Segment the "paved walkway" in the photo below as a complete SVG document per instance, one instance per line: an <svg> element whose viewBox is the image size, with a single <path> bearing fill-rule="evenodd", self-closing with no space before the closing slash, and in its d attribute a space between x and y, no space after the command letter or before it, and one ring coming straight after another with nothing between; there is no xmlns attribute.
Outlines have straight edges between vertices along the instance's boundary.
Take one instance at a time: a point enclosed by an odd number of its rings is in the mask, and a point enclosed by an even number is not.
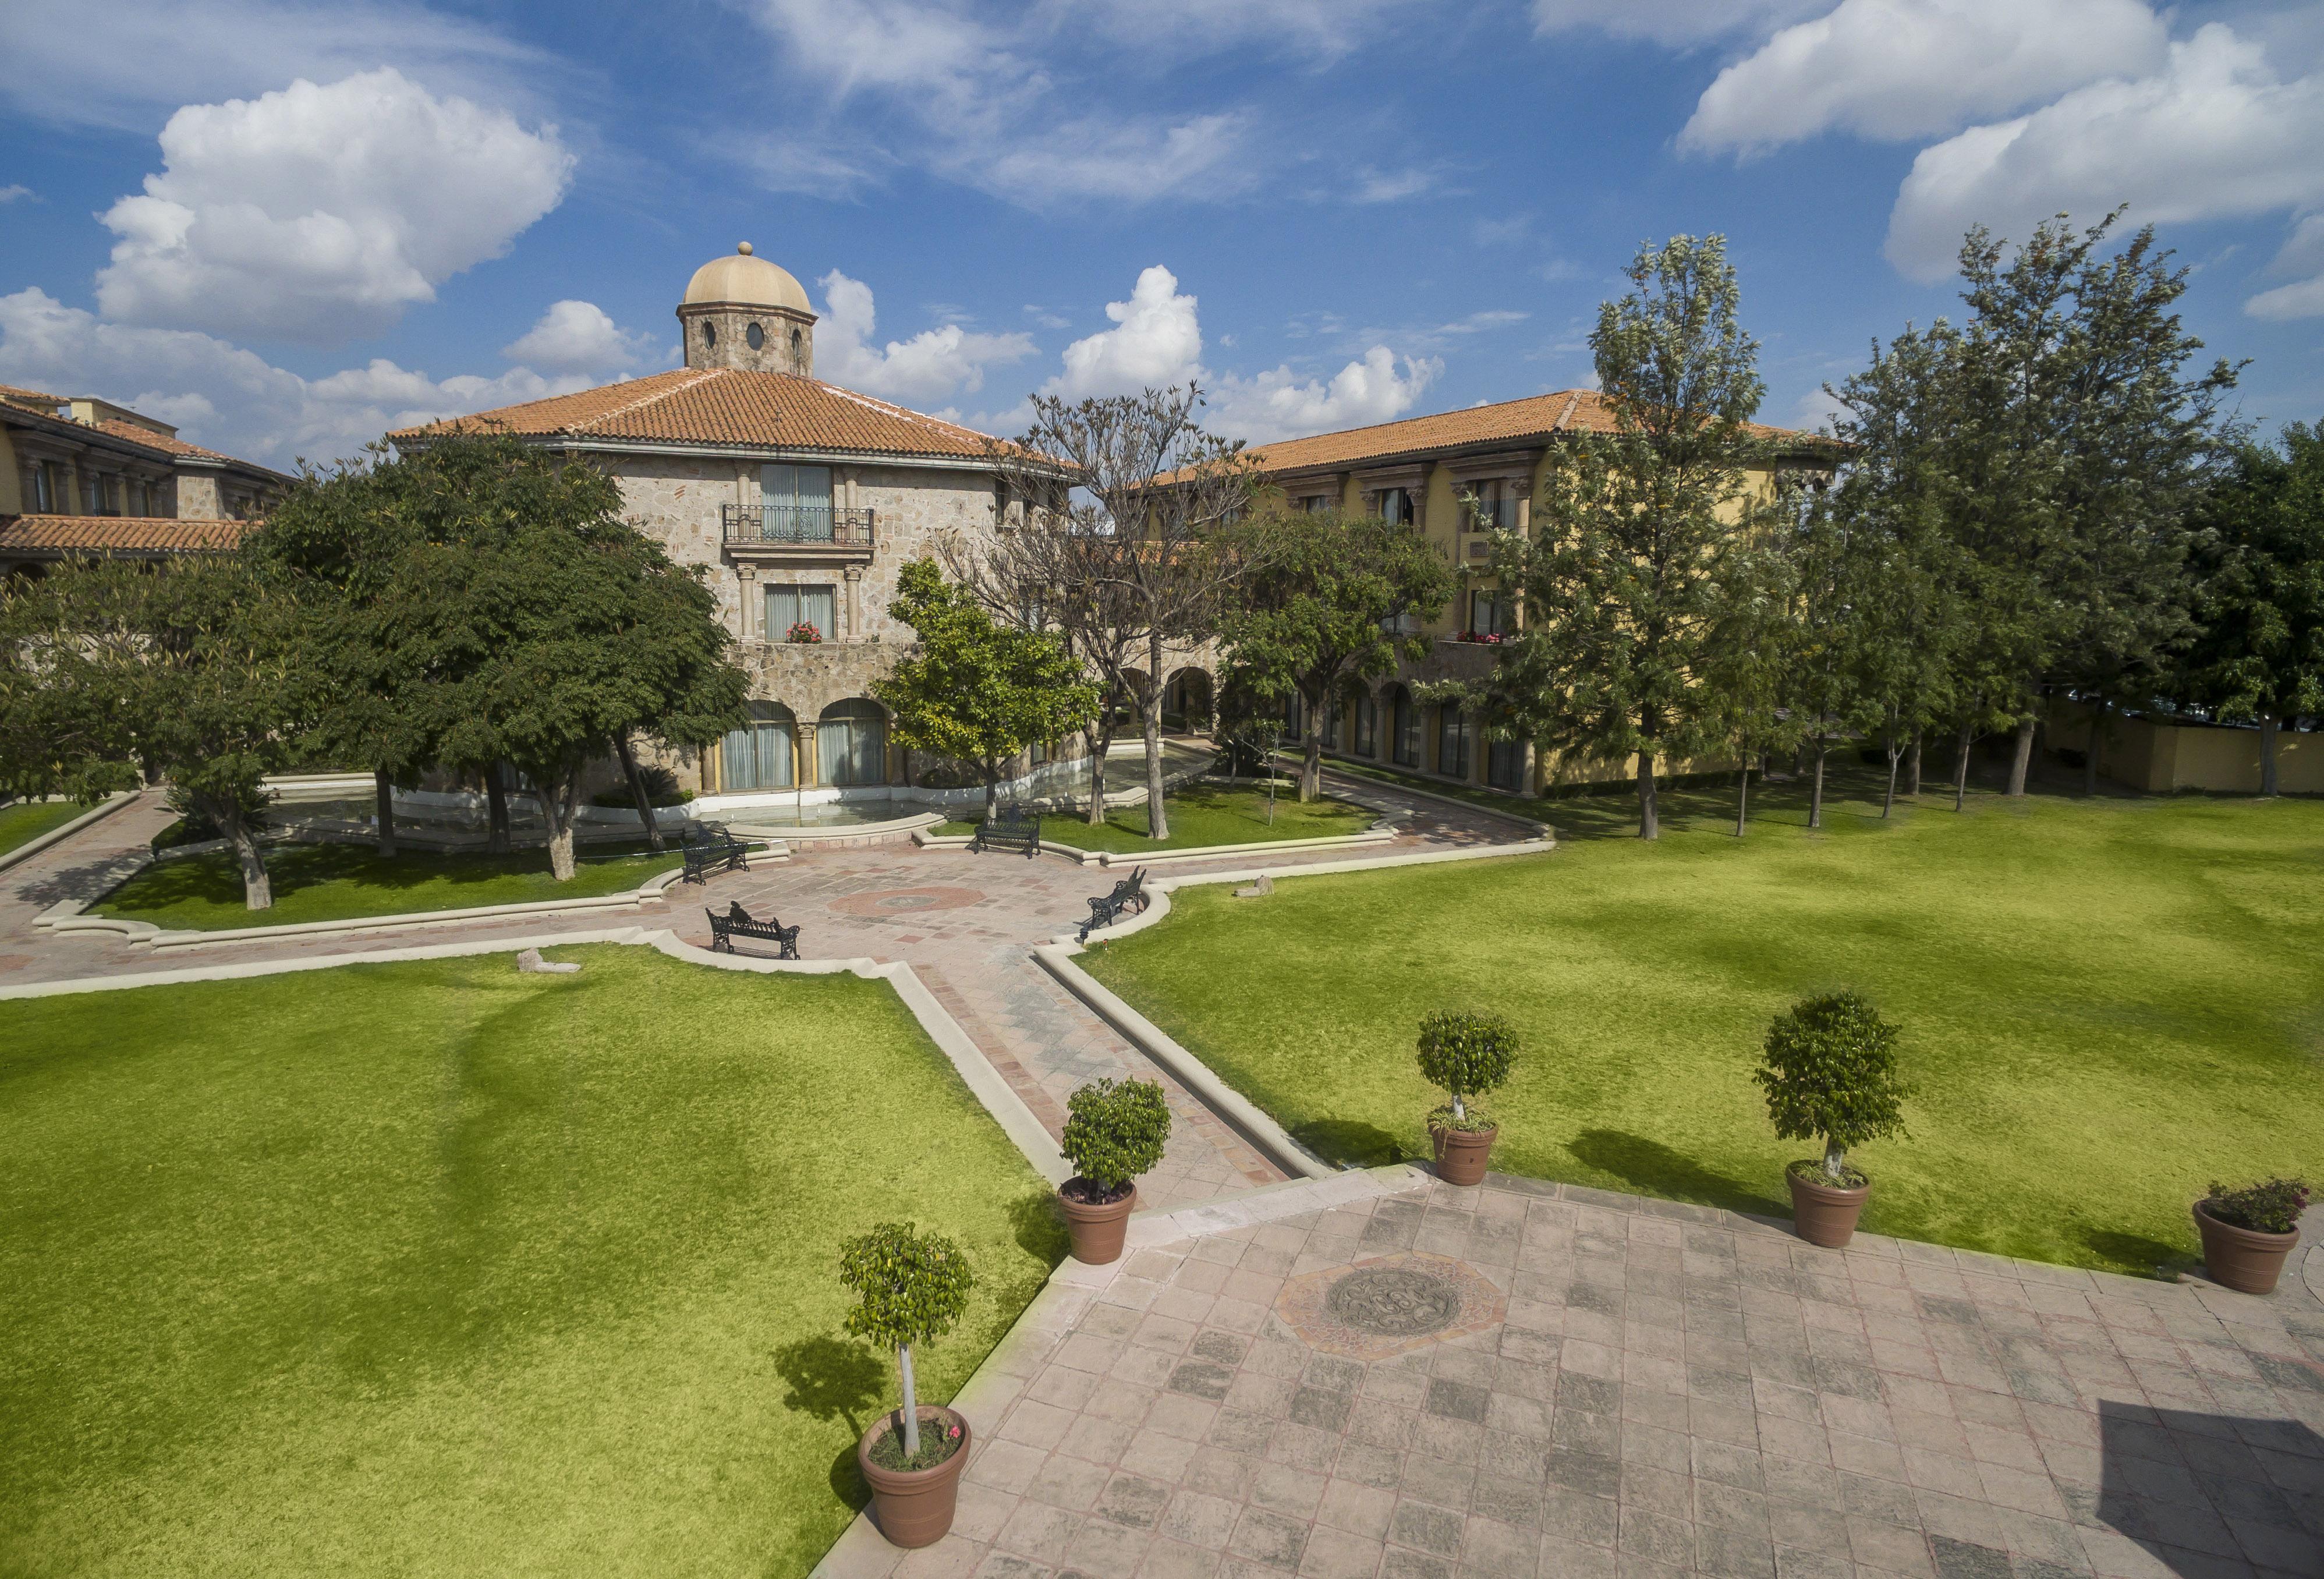
<svg viewBox="0 0 2324 1579"><path fill-rule="evenodd" d="M1737 1579L2244 1579L2324 1574L2324 1311L2296 1290L2265 1301L2202 1287L2135 1280L1867 1236L1843 1253L1811 1248L1784 1230L1709 1210L1493 1177L1480 1191L1441 1186L1137 1251L1067 1321L1003 1351L982 1395L954 1533L908 1556L857 1526L818 1570L825 1579L1648 1579L1690 1572Z"/></svg>
<svg viewBox="0 0 2324 1579"><path fill-rule="evenodd" d="M822 850L802 844L790 862L674 889L667 908L515 918L365 935L334 934L154 956L107 937L57 937L32 927L32 918L63 898L93 898L118 881L122 862L171 819L155 793L0 877L0 984L225 963L357 954L458 938L521 937L635 923L671 928L690 943L710 943L705 908L735 901L802 928L800 950L807 958L865 958L908 963L1054 1136L1062 1131L1066 1096L1077 1086L1100 1076L1156 1078L1165 1086L1176 1121L1164 1163L1140 1181L1142 1204L1167 1208L1230 1196L1284 1177L1271 1163L1055 982L1031 957L1028 946L1074 928L1087 916L1087 897L1109 889L1120 873L1063 861L893 845ZM1167 868L1170 876L1265 864L1275 866L1515 841L1528 830L1505 819L1332 773L1330 786L1398 816L1398 836L1392 845L1269 855L1261 846L1223 859Z"/></svg>

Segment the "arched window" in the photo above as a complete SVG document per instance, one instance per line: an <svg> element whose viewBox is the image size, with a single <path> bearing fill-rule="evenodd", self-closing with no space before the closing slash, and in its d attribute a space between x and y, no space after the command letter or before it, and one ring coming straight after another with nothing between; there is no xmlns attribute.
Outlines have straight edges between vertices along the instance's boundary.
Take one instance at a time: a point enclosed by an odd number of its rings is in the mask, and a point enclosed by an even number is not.
<svg viewBox="0 0 2324 1579"><path fill-rule="evenodd" d="M704 343L707 346L715 346L717 339L715 324L706 319L702 324Z"/></svg>
<svg viewBox="0 0 2324 1579"><path fill-rule="evenodd" d="M803 336L800 330L795 328L790 333L791 349L794 360L801 356L803 345Z"/></svg>
<svg viewBox="0 0 2324 1579"><path fill-rule="evenodd" d="M1420 713L1408 691L1399 687L1395 693L1392 707L1390 750L1392 762L1409 768L1421 765L1422 743Z"/></svg>
<svg viewBox="0 0 2324 1579"><path fill-rule="evenodd" d="M792 709L774 701L753 701L748 704L752 720L748 727L729 732L723 740L723 790L735 792L790 787L794 782L796 722Z"/></svg>
<svg viewBox="0 0 2324 1579"><path fill-rule="evenodd" d="M761 349L764 344L765 337L763 329L760 324L753 322L747 327L745 338L749 348L754 351Z"/></svg>
<svg viewBox="0 0 2324 1579"><path fill-rule="evenodd" d="M1475 729L1473 723L1464 709L1452 706L1439 707L1438 772L1464 780L1471 775Z"/></svg>
<svg viewBox="0 0 2324 1579"><path fill-rule="evenodd" d="M1355 706L1353 752L1360 757L1376 758L1379 753L1378 728L1379 710L1377 700L1369 692L1358 697Z"/></svg>
<svg viewBox="0 0 2324 1579"><path fill-rule="evenodd" d="M825 710L818 724L816 739L819 778L823 783L837 786L874 785L886 783L885 716L878 704L861 698L835 703Z"/></svg>

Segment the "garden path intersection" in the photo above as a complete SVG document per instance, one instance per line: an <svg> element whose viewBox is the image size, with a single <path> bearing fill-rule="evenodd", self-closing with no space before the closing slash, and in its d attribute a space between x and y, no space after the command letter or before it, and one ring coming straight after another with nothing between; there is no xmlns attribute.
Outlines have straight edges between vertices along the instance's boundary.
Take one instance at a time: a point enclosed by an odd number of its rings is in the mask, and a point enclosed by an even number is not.
<svg viewBox="0 0 2324 1579"><path fill-rule="evenodd" d="M1053 1138L1071 1089L1102 1075L1161 1078L1176 1117L1169 1154L1144 1181L1129 1256L1110 1269L1066 1263L957 1400L979 1432L952 1535L907 1556L859 1519L817 1569L830 1579L1039 1579L1080 1573L1109 1579L1437 1579L1700 1573L1766 1579L2029 1579L2324 1575L2324 1265L2312 1254L2266 1299L1860 1235L1846 1252L1809 1248L1781 1225L1705 1208L1490 1175L1482 1189L1454 1190L1408 1167L1297 1179L1035 964L1030 946L1069 931L1116 873L953 850L797 847L791 862L683 887L636 919L706 945L706 903L798 923L806 956L907 964ZM52 937L32 919L60 899L93 897L170 817L151 795L0 875L0 986L224 964L351 958L421 945L603 932L605 911L235 944L163 961L111 941ZM1443 854L1518 841L1533 830L1366 781L1344 787L1402 814L1390 854ZM1347 852L1254 854L1171 867L1169 876L1323 864Z"/></svg>

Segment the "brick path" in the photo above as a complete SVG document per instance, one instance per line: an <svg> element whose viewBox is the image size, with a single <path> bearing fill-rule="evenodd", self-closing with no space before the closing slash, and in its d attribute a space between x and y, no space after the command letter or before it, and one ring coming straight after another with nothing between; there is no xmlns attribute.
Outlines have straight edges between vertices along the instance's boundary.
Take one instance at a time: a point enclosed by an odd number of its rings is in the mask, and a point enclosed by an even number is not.
<svg viewBox="0 0 2324 1579"><path fill-rule="evenodd" d="M820 850L802 844L791 862L674 889L668 907L461 923L380 934L336 934L153 956L108 938L57 937L31 927L32 918L60 899L95 897L118 880L120 858L143 846L171 817L153 793L0 877L0 983L39 981L225 963L352 955L458 938L524 937L631 924L670 928L694 944L711 941L704 908L734 901L801 927L804 956L908 962L1053 1135L1062 1130L1065 1100L1076 1086L1101 1076L1157 1078L1168 1093L1176 1122L1164 1162L1140 1181L1141 1204L1162 1208L1216 1198L1281 1180L1280 1171L1037 966L1028 946L1076 927L1087 914L1086 898L1109 889L1120 873L1064 862L897 845ZM1172 875L1265 863L1272 866L1511 841L1526 832L1506 819L1406 796L1390 788L1333 775L1334 784L1403 817L1394 845L1268 856L1262 850L1170 869Z"/></svg>
<svg viewBox="0 0 2324 1579"><path fill-rule="evenodd" d="M1867 1236L1845 1253L1812 1249L1777 1228L1699 1208L1495 1177L1480 1191L1443 1187L1139 1250L1069 1322L996 1358L953 1534L922 1553L897 1553L859 1522L818 1571L821 1579L1552 1579L1704 1574L1736 1579L2040 1579L2318 1575L2324 1567L2324 1307L2299 1288L2264 1301L2206 1287L2140 1281ZM1342 1333L1295 1328L1316 1305L1312 1288L1358 1266L1450 1264L1492 1291L1483 1328L1375 1360L1350 1357Z"/></svg>

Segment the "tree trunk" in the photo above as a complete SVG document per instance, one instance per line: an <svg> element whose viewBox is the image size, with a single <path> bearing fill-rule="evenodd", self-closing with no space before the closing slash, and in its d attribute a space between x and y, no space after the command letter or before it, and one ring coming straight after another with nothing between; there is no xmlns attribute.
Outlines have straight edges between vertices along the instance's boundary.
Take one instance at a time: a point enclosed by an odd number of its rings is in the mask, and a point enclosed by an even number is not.
<svg viewBox="0 0 2324 1579"><path fill-rule="evenodd" d="M1814 753L1810 817L1808 824L1809 829L1820 829L1822 826L1821 818L1827 753L1826 738L1821 731L1817 734Z"/></svg>
<svg viewBox="0 0 2324 1579"><path fill-rule="evenodd" d="M1102 705L1100 722L1084 731L1090 745L1091 762L1091 788L1084 820L1091 826L1102 826L1105 820L1105 764L1114 732L1115 694L1110 689Z"/></svg>
<svg viewBox="0 0 2324 1579"><path fill-rule="evenodd" d="M488 808L488 852L496 854L508 854L512 847L510 816L503 774L506 764L496 762L487 768L484 774Z"/></svg>
<svg viewBox="0 0 2324 1579"><path fill-rule="evenodd" d="M1923 763L1923 734L1917 730L1912 738L1908 760L1908 795L1916 800L1922 792Z"/></svg>
<svg viewBox="0 0 2324 1579"><path fill-rule="evenodd" d="M650 849L657 853L663 851L665 845L643 773L636 759L628 730L615 731L614 741L617 755L634 802L641 818Z"/></svg>
<svg viewBox="0 0 2324 1579"><path fill-rule="evenodd" d="M2083 767L2083 792L2086 797L2095 796L2098 785L2099 756L2106 715L2110 706L2110 700L2101 698L2093 707Z"/></svg>
<svg viewBox="0 0 2324 1579"><path fill-rule="evenodd" d="M984 813L988 819L991 818L997 810L998 792L1001 776L997 759L987 758L982 760L985 780Z"/></svg>
<svg viewBox="0 0 2324 1579"><path fill-rule="evenodd" d="M2261 740L2260 797L2273 798L2278 795L2278 766L2277 762L2280 727L2278 718L2268 715L2260 720Z"/></svg>
<svg viewBox="0 0 2324 1579"><path fill-rule="evenodd" d="M272 908L271 882L256 834L238 807L222 808L207 808L231 844L240 866L244 885L246 910L258 911Z"/></svg>
<svg viewBox="0 0 2324 1579"><path fill-rule="evenodd" d="M1882 816L1884 820L1890 818L1896 793L1899 765L1903 754L1892 736L1887 745L1888 771Z"/></svg>
<svg viewBox="0 0 2324 1579"><path fill-rule="evenodd" d="M1972 726L1964 725L1960 732L1957 756L1955 807L1957 813L1962 809L1965 802L1965 790L1974 733Z"/></svg>
<svg viewBox="0 0 2324 1579"><path fill-rule="evenodd" d="M2027 777L2033 753L2036 719L2030 714L2020 719L2016 728L2013 756L2006 793L2014 799L2025 796Z"/></svg>
<svg viewBox="0 0 2324 1579"><path fill-rule="evenodd" d="M1637 779L1640 819L1638 836L1641 840L1656 841L1659 834L1657 796L1655 771L1655 754L1649 749L1637 753Z"/></svg>
<svg viewBox="0 0 2324 1579"><path fill-rule="evenodd" d="M1139 697L1148 800L1148 805L1149 837L1158 841L1168 837L1167 808L1165 804L1160 734L1163 689L1157 678L1163 662L1163 641L1158 633L1149 637L1149 669L1148 680Z"/></svg>
<svg viewBox="0 0 2324 1579"><path fill-rule="evenodd" d="M1845 1174L1845 1148L1838 1142L1827 1140L1823 1168L1834 1187L1841 1186Z"/></svg>
<svg viewBox="0 0 2324 1579"><path fill-rule="evenodd" d="M1322 738L1320 724L1320 709L1311 709L1305 746L1305 753L1299 788L1299 799L1303 804L1320 797Z"/></svg>
<svg viewBox="0 0 2324 1579"><path fill-rule="evenodd" d="M1750 759L1747 753L1739 777L1738 810L1734 836L1739 838L1746 836L1748 816L1748 788L1751 771Z"/></svg>
<svg viewBox="0 0 2324 1579"><path fill-rule="evenodd" d="M918 1454L920 1445L917 1408L916 1387L912 1352L909 1345L899 1345L897 1352L901 1382L902 1405L903 1448L908 1462Z"/></svg>
<svg viewBox="0 0 2324 1579"><path fill-rule="evenodd" d="M553 876L558 883L574 879L576 870L574 845L574 831L580 770L576 763L564 769L558 780L542 785L540 799L549 826L549 847Z"/></svg>
<svg viewBox="0 0 2324 1579"><path fill-rule="evenodd" d="M374 770L374 780L377 854L383 859L394 859L398 854L396 840L392 778L386 768Z"/></svg>

